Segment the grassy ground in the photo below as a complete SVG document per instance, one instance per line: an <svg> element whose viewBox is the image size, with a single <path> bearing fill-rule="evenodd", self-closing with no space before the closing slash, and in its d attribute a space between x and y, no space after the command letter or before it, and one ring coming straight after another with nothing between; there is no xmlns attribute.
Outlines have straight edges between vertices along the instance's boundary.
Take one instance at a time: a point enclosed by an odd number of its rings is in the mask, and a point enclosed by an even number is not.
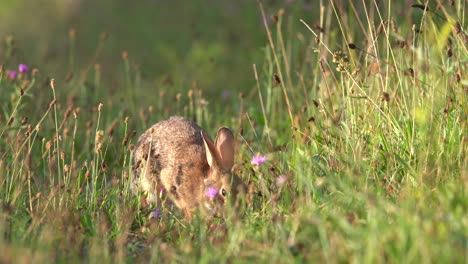
<svg viewBox="0 0 468 264"><path fill-rule="evenodd" d="M0 262L182 262L332 262L375 263L466 263L468 252L468 201L465 189L468 181L467 133L468 117L468 40L465 1L448 1L440 5L431 2L429 6L386 3L365 5L349 3L333 5L327 2L278 1L272 5L251 5L249 10L255 10L264 46L254 47L258 61L247 58L235 62L243 69L215 77L217 69L234 61L228 57L246 55L241 53L227 54L224 45L208 45L204 42L194 45L180 70L175 66L180 60L167 61L173 75L163 77L142 74L130 49L126 52L104 46L106 35L99 42L96 53L78 54L71 47L65 57L50 64L46 57L35 56L37 70L30 68L15 76L11 75L27 58L28 51L21 52L22 44L6 39L0 51L3 65L0 82L2 115L0 122ZM189 222L177 212L164 211L159 218L148 218L154 208L144 207L130 191L132 149L138 135L153 123L175 114L191 117L213 134L217 127L225 124L234 130L239 143L235 171L251 187L240 213L228 208L225 219L197 218ZM81 57L100 53L113 54L119 60L101 66L93 59L78 63ZM252 156L266 155L268 161L259 165L251 165ZM70 48L78 37L72 30L65 42ZM217 65L210 64L209 56L225 56ZM63 77L50 76L62 68L71 73ZM169 47L185 40L175 38L176 43L164 43ZM227 89L214 90L223 81ZM242 90L231 85L250 84ZM185 75L199 69L200 75Z"/></svg>

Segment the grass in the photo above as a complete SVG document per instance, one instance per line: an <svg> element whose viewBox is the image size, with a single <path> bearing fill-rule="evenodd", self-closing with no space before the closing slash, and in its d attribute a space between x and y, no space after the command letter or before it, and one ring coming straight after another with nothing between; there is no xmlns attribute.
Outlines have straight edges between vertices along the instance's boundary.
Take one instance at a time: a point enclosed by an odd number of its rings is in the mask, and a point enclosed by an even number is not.
<svg viewBox="0 0 468 264"><path fill-rule="evenodd" d="M120 62L112 70L117 89L105 82L101 65L93 62L82 67L83 78L69 76L60 82L48 78L46 73L31 69L11 80L8 73L22 63L14 56L15 42L6 41L1 51L3 64L0 80L2 114L0 120L0 248L0 262L204 262L274 262L433 263L465 263L468 252L468 201L465 190L468 180L467 149L468 102L466 8L462 0L409 7L389 2L378 4L322 3L317 22L306 16L301 3L277 11L271 18L268 14L272 7L259 3L258 8L265 31L264 62L244 65L252 69L250 76L231 76L251 80L251 90L229 91L224 98L210 95L196 78L187 88L175 87L179 80L158 80L157 87L134 66L131 51L122 53ZM132 151L138 135L153 123L175 114L191 117L212 133L222 124L234 129L239 144L235 170L250 187L240 213L228 208L225 219L206 219L200 216L189 222L177 212L164 211L158 220L147 217L154 208L144 207L130 191ZM250 161L257 154L267 155L267 162L253 166ZM203 46L195 57L203 64ZM63 62L68 63L80 55L72 53Z"/></svg>

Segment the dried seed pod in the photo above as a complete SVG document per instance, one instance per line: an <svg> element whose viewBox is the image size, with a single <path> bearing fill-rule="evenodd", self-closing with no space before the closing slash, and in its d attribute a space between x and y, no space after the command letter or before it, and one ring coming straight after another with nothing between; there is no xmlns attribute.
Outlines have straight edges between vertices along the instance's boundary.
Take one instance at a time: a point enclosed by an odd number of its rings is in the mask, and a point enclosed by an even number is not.
<svg viewBox="0 0 468 264"><path fill-rule="evenodd" d="M36 68L35 67L32 71L32 77L34 78L39 74L39 70Z"/></svg>
<svg viewBox="0 0 468 264"><path fill-rule="evenodd" d="M50 79L50 86L54 91L55 89L55 79Z"/></svg>
<svg viewBox="0 0 468 264"><path fill-rule="evenodd" d="M393 17L390 21L390 24L392 32L397 33L398 31L398 30L395 19Z"/></svg>
<svg viewBox="0 0 468 264"><path fill-rule="evenodd" d="M68 119L68 118L71 114L73 110L71 105L70 107L69 105L69 108L68 106L64 114L64 119Z"/></svg>
<svg viewBox="0 0 468 264"><path fill-rule="evenodd" d="M69 37L73 39L74 39L76 35L76 31L75 28L70 28L68 32Z"/></svg>
<svg viewBox="0 0 468 264"><path fill-rule="evenodd" d="M65 78L65 82L68 83L73 79L73 72L68 72Z"/></svg>
<svg viewBox="0 0 468 264"><path fill-rule="evenodd" d="M45 145L47 150L50 150L52 146L52 141L47 141Z"/></svg>
<svg viewBox="0 0 468 264"><path fill-rule="evenodd" d="M316 108L320 107L319 106L319 104L315 99L311 101L313 102L313 103Z"/></svg>
<svg viewBox="0 0 468 264"><path fill-rule="evenodd" d="M101 41L106 41L108 39L109 33L107 32L102 32L101 35Z"/></svg>
<svg viewBox="0 0 468 264"><path fill-rule="evenodd" d="M102 143L99 143L96 145L95 152L97 154L101 151L102 147Z"/></svg>
<svg viewBox="0 0 468 264"><path fill-rule="evenodd" d="M127 51L123 51L121 56L124 61L127 61L128 59L128 52Z"/></svg>
<svg viewBox="0 0 468 264"><path fill-rule="evenodd" d="M388 103L390 100L390 94L386 92L383 92L382 99L384 101Z"/></svg>
<svg viewBox="0 0 468 264"><path fill-rule="evenodd" d="M98 130L95 136L95 142L97 143L101 143L103 142L104 132L105 131L99 130Z"/></svg>
<svg viewBox="0 0 468 264"><path fill-rule="evenodd" d="M278 16L276 15L271 15L270 19L271 17L271 19L275 24L278 23Z"/></svg>
<svg viewBox="0 0 468 264"><path fill-rule="evenodd" d="M107 134L110 136L112 136L114 131L118 124L119 123L118 120L115 120L111 125L107 131Z"/></svg>
<svg viewBox="0 0 468 264"><path fill-rule="evenodd" d="M455 25L455 30L456 34L460 34L462 31L461 26L459 21L457 21Z"/></svg>
<svg viewBox="0 0 468 264"><path fill-rule="evenodd" d="M56 104L57 100L55 99L51 101L49 105L49 109L50 109Z"/></svg>
<svg viewBox="0 0 468 264"><path fill-rule="evenodd" d="M452 57L453 54L452 49L451 47L448 47L447 52L447 56L448 58Z"/></svg>
<svg viewBox="0 0 468 264"><path fill-rule="evenodd" d="M382 21L377 29L376 34L378 37L382 32L387 23L386 21Z"/></svg>
<svg viewBox="0 0 468 264"><path fill-rule="evenodd" d="M281 80L277 74L275 72L274 77L274 85L276 86L281 84Z"/></svg>
<svg viewBox="0 0 468 264"><path fill-rule="evenodd" d="M101 164L101 168L104 173L108 172L107 171L107 167L106 163L102 162Z"/></svg>
<svg viewBox="0 0 468 264"><path fill-rule="evenodd" d="M280 17L284 15L285 11L282 7L280 10L279 8L278 15L279 17L280 15Z"/></svg>

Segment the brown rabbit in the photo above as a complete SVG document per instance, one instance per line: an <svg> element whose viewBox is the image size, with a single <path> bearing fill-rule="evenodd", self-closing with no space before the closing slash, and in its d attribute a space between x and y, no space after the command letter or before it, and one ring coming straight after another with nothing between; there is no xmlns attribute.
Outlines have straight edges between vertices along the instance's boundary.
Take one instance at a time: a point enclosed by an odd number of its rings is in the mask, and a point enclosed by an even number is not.
<svg viewBox="0 0 468 264"><path fill-rule="evenodd" d="M190 217L192 211L200 206L217 215L229 196L235 197L240 189L245 190L245 186L238 177L232 174L231 170L234 163L234 136L228 128L223 127L219 129L214 144L205 131L194 122L181 117L176 116L154 125L140 136L135 148L133 160L133 166L134 180L132 188L134 192L141 192L145 194L147 203L155 203L159 206L162 201L162 194L167 194L172 202Z"/></svg>

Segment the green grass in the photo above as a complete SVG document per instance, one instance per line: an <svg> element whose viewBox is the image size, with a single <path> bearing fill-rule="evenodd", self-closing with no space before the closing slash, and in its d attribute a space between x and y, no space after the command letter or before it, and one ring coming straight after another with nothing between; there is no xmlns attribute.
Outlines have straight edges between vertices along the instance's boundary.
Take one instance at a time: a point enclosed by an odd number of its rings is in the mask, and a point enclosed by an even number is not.
<svg viewBox="0 0 468 264"><path fill-rule="evenodd" d="M4 64L0 77L1 102L0 135L0 262L192 262L214 263L235 262L313 263L317 262L388 263L466 263L468 252L468 199L465 191L468 181L468 77L468 64L466 7L462 1L446 2L438 7L432 1L427 9L388 2L377 5L325 3L312 19L304 1L267 6L251 4L248 14L255 9L258 17L257 32L264 22L266 27L258 38L263 40L264 46L254 47L256 61L247 57L235 62L241 70L214 76L218 68L233 62L228 56L247 56L241 53L229 54L225 50L236 50L226 45L201 41L193 44L180 70L176 53L163 52L172 71L171 77L145 75L137 65L130 48L127 55L115 46L107 46L105 37L100 40L95 52L78 54L73 50L50 65L36 57L38 72L31 70L11 81L7 73L24 61L19 43L6 40L0 48L0 63ZM132 150L138 136L153 123L176 114L192 118L213 134L217 127L225 125L233 129L239 142L235 170L250 187L240 212L228 208L225 219L206 219L200 216L189 222L180 213L164 210L161 219L148 219L152 208L144 207L130 191ZM229 88L225 98L213 86L231 81L235 84L247 83L249 87L241 89ZM60 68L73 70L74 78L54 77L49 74ZM268 156L267 162L258 166L251 165L250 159L258 153ZM97 64L103 53L120 58ZM211 64L209 56L224 56L223 63ZM158 46L182 45L183 37ZM79 37L70 34L67 46L80 41ZM278 183L278 177L288 177L284 184ZM95 59L81 61L83 56Z"/></svg>

